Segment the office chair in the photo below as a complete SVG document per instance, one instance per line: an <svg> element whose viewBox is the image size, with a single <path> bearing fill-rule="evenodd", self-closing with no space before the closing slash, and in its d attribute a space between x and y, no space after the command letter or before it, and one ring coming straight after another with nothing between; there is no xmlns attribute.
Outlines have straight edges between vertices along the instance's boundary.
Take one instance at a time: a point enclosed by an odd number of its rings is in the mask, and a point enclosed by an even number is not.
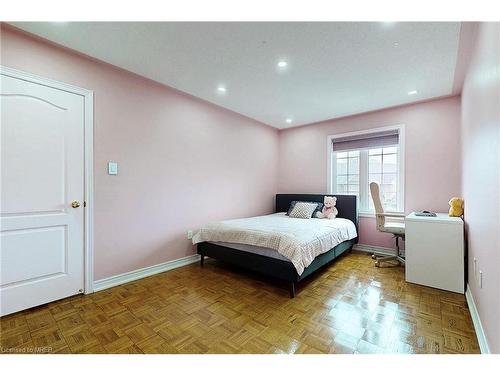
<svg viewBox="0 0 500 375"><path fill-rule="evenodd" d="M386 221L386 218L404 218L405 214L393 213L385 213L381 202L379 185L373 181L370 185L370 190L375 209L376 225L378 231L393 234L396 240L396 244L397 254L390 256L374 253L371 258L375 260L375 266L379 267L381 262L396 260L401 264L405 264L405 259L401 254L399 246L399 240L401 237L404 241L405 235L405 223Z"/></svg>

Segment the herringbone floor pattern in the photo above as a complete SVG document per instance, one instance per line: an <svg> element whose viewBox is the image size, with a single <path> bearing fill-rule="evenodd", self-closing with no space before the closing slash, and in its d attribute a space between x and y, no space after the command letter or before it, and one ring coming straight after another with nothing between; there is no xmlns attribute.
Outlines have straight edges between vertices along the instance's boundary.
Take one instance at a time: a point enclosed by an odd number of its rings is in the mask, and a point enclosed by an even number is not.
<svg viewBox="0 0 500 375"><path fill-rule="evenodd" d="M478 353L478 344L464 296L404 282L404 268L375 268L370 257L364 254L354 253L342 257L299 285L297 298L290 300L286 284L209 260L202 269L198 264L191 265L93 294L76 296L1 318L1 352L104 353L418 353Z"/></svg>

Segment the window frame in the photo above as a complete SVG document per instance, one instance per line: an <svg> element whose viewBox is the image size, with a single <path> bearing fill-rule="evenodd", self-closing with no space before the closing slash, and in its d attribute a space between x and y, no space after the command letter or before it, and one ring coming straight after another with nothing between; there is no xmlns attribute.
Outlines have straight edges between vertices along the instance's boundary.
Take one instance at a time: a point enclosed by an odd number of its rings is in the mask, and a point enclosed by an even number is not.
<svg viewBox="0 0 500 375"><path fill-rule="evenodd" d="M398 203L399 209L396 213L404 213L405 197L405 124L394 125L351 132L328 135L327 138L327 193L333 195L336 188L336 179L333 178L336 176L336 163L334 163L334 152L332 146L332 142L336 139L345 137L372 134L385 131L397 130L399 134L398 150L398 167L399 165L398 175L400 191ZM368 200L368 181L365 180L368 176L368 151L364 152L360 149L359 170L360 176L359 183L358 210L359 216L366 217L374 217L374 212L361 207L361 200L364 196Z"/></svg>

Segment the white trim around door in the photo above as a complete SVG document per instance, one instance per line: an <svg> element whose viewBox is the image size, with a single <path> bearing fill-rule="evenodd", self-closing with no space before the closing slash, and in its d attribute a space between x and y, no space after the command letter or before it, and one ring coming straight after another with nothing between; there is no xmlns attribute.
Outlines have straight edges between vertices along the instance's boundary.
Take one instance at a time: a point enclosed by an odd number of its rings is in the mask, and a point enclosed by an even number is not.
<svg viewBox="0 0 500 375"><path fill-rule="evenodd" d="M84 227L84 278L84 294L93 293L93 115L93 103L94 91L71 85L8 67L0 65L0 73L4 75L53 88L80 95L84 98L84 148L85 152L84 193L85 222Z"/></svg>

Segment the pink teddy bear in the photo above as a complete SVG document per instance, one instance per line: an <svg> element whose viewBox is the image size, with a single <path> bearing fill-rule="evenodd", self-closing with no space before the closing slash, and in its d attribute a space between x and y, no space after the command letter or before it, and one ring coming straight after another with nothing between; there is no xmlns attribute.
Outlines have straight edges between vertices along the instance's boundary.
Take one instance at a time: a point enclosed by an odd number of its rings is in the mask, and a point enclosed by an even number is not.
<svg viewBox="0 0 500 375"><path fill-rule="evenodd" d="M335 208L337 197L325 196L324 199L324 206L321 212L318 211L316 215L317 218L324 218L333 219L337 216L338 212L339 211Z"/></svg>

